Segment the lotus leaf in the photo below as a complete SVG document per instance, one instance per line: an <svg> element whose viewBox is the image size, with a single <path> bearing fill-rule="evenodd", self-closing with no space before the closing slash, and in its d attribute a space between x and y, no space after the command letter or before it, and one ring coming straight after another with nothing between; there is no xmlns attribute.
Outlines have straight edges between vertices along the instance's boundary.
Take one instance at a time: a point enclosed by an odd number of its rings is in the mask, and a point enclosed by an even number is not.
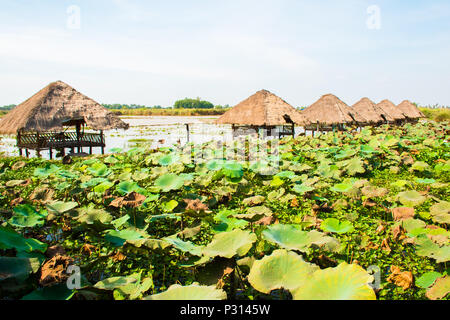
<svg viewBox="0 0 450 320"><path fill-rule="evenodd" d="M308 280L313 272L320 268L313 264L305 262L301 256L289 251L282 249L278 250L274 250L272 254L254 262L248 276L248 280L253 287L257 290L264 293L269 293L273 290L282 288L293 292L298 288L304 285Z"/></svg>
<svg viewBox="0 0 450 320"><path fill-rule="evenodd" d="M133 229L126 229L118 231L114 230L110 230L106 233L105 238L108 241L114 245L114 246L119 247L123 245L127 240L137 240L144 239L143 235L139 232Z"/></svg>
<svg viewBox="0 0 450 320"><path fill-rule="evenodd" d="M47 163L46 163L44 167L40 168L40 167L35 169L33 175L39 178L45 178L52 174L53 174L59 171L60 169L59 167L53 164Z"/></svg>
<svg viewBox="0 0 450 320"><path fill-rule="evenodd" d="M324 220L323 221L321 225L322 230L335 233L342 234L350 232L352 232L354 229L353 225L348 221L339 221L338 219L332 218L328 218Z"/></svg>
<svg viewBox="0 0 450 320"><path fill-rule="evenodd" d="M100 177L105 177L112 173L111 172L105 164L98 162L96 162L86 169L95 176Z"/></svg>
<svg viewBox="0 0 450 320"><path fill-rule="evenodd" d="M430 299L432 300L443 299L450 293L450 276L447 275L443 277L436 280L435 284L427 291L426 296Z"/></svg>
<svg viewBox="0 0 450 320"><path fill-rule="evenodd" d="M293 188L293 191L299 194L303 194L314 190L315 188L302 184L295 184Z"/></svg>
<svg viewBox="0 0 450 320"><path fill-rule="evenodd" d="M353 187L353 185L349 183L339 183L341 184L337 184L330 188L330 190L335 192L346 193L351 191Z"/></svg>
<svg viewBox="0 0 450 320"><path fill-rule="evenodd" d="M45 287L37 289L22 298L22 300L70 300L76 291L68 289L66 283L60 283L62 284L57 284L49 287Z"/></svg>
<svg viewBox="0 0 450 320"><path fill-rule="evenodd" d="M193 284L188 286L183 286L176 284L169 287L166 291L143 298L145 300L225 300L227 297L226 292L220 289L216 289L216 286L202 286L197 284Z"/></svg>
<svg viewBox="0 0 450 320"><path fill-rule="evenodd" d="M168 192L172 190L177 190L182 188L184 184L184 179L175 174L168 173L161 176L155 181L155 186L160 187L163 192Z"/></svg>
<svg viewBox="0 0 450 320"><path fill-rule="evenodd" d="M202 246L198 246L189 241L184 241L175 237L167 237L162 239L177 249L183 252L187 252L193 255L197 256L201 256L203 247Z"/></svg>
<svg viewBox="0 0 450 320"><path fill-rule="evenodd" d="M415 241L416 247L416 254L420 256L424 256L435 259L437 263L445 262L450 260L450 245L439 246L439 245L435 243L431 240L425 235L419 235Z"/></svg>
<svg viewBox="0 0 450 320"><path fill-rule="evenodd" d="M433 285L438 278L442 277L442 274L434 271L430 272L428 272L422 275L422 276L415 280L415 285L418 287L426 289Z"/></svg>
<svg viewBox="0 0 450 320"><path fill-rule="evenodd" d="M0 249L15 249L19 252L23 251L26 252L30 252L35 251L43 253L47 250L47 244L44 243L32 238L25 238L13 230L7 228L0 225Z"/></svg>
<svg viewBox="0 0 450 320"><path fill-rule="evenodd" d="M36 258L31 258L9 257L0 257L0 282L6 280L13 279L20 283L24 281L28 278L30 274L35 273L39 270L40 266L40 261Z"/></svg>
<svg viewBox="0 0 450 320"><path fill-rule="evenodd" d="M34 207L28 204L23 204L25 205L20 205L16 206L13 210L15 214L7 221L13 226L22 228L26 227L30 227L41 226L43 225L47 216L47 210L42 210L38 212Z"/></svg>
<svg viewBox="0 0 450 320"><path fill-rule="evenodd" d="M430 209L430 214L434 222L445 224L450 224L450 202L444 201L443 201L433 205Z"/></svg>
<svg viewBox="0 0 450 320"><path fill-rule="evenodd" d="M66 202L60 201L56 201L46 205L46 206L49 211L50 212L58 214L62 214L63 213L71 210L78 206L78 203L74 202Z"/></svg>
<svg viewBox="0 0 450 320"><path fill-rule="evenodd" d="M373 280L373 276L369 275L365 270L358 265L352 264L342 263L334 268L329 268L315 271L302 286L299 287L293 294L294 300L375 300L376 296L374 291L369 285Z"/></svg>
<svg viewBox="0 0 450 320"><path fill-rule="evenodd" d="M397 199L404 205L410 207L414 207L419 205L425 202L426 198L427 197L423 196L418 192L414 190L410 190L412 191L408 191L402 192L397 195Z"/></svg>
<svg viewBox="0 0 450 320"><path fill-rule="evenodd" d="M302 231L297 227L293 225L276 224L271 226L264 230L262 234L265 239L280 246L280 247L291 250L297 250L303 252L308 252L308 247L310 246L311 242L308 232Z"/></svg>
<svg viewBox="0 0 450 320"><path fill-rule="evenodd" d="M244 231L239 229L234 230L229 232L225 232L219 233L214 236L212 241L207 245L203 251L204 255L212 257L219 256L227 258L231 258L236 255L241 256L245 255L249 251L253 244L257 239L256 235L248 231Z"/></svg>

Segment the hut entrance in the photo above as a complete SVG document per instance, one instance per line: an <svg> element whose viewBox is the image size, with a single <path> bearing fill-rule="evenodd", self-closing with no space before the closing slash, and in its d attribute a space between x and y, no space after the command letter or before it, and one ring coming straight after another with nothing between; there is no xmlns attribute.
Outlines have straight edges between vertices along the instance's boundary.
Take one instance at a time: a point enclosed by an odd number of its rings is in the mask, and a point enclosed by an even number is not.
<svg viewBox="0 0 450 320"><path fill-rule="evenodd" d="M50 159L53 159L53 150L59 151L56 156L65 157L67 147L71 150L69 154L71 156L77 156L86 155L88 154L83 152L83 147L89 147L89 154L92 154L92 147L100 147L103 155L104 154L105 140L103 130L100 130L100 133L86 133L84 130L86 123L83 116L78 118L67 119L61 122L62 126L67 127L65 130L58 132L27 132L19 131L17 135L17 146L19 149L19 154L23 156L23 149L25 149L25 155L29 157L29 150L35 150L38 156L41 157L40 152L44 150L49 150ZM74 126L75 128L75 132L66 130Z"/></svg>

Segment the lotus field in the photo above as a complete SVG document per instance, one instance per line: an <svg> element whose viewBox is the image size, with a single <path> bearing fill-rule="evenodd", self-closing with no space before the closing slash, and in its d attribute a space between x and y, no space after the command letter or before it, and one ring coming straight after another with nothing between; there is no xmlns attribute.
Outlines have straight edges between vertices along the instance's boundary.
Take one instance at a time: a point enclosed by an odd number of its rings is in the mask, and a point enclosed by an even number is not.
<svg viewBox="0 0 450 320"><path fill-rule="evenodd" d="M421 122L416 125L368 127L358 132L332 132L314 137L309 136L289 137L259 145L239 139L223 153L224 146L214 142L198 145L187 145L182 149L162 148L154 150L142 145L125 152L87 158L74 158L71 164L34 158L0 157L0 299L152 299L254 299L369 299L390 300L447 299L450 288L449 268L450 250L448 225L450 221L450 152L448 123ZM257 160L249 159L263 148L268 149L268 156Z"/></svg>

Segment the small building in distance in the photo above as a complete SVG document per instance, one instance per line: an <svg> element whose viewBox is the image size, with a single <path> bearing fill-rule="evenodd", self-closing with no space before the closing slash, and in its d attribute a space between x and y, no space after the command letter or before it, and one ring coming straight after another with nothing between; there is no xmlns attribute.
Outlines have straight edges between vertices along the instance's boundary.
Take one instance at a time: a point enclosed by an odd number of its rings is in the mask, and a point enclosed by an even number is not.
<svg viewBox="0 0 450 320"><path fill-rule="evenodd" d="M352 106L353 109L367 120L367 124L372 125L376 125L389 122L393 122L395 120L391 116L371 100L368 97L363 98Z"/></svg>
<svg viewBox="0 0 450 320"><path fill-rule="evenodd" d="M401 109L397 108L394 103L387 99L384 100L377 104L377 107L384 111L389 117L394 120L389 121L388 119L388 122L393 122L397 124L400 124L406 121L406 117L401 110Z"/></svg>
<svg viewBox="0 0 450 320"><path fill-rule="evenodd" d="M14 108L0 120L0 134L15 134L20 155L24 149L27 156L29 155L29 150L35 150L39 157L42 150L48 150L51 158L53 150L59 151L61 156L65 156L65 149L69 148L74 155L76 150L82 154L82 147L88 147L92 155L92 147L100 147L104 154L105 142L103 130L118 129L128 129L129 125L98 103L61 81L51 83L27 100ZM85 126L91 129L101 131L98 133L90 133L84 132ZM76 131L67 131L71 127L75 127Z"/></svg>
<svg viewBox="0 0 450 320"><path fill-rule="evenodd" d="M326 94L313 104L300 112L307 120L311 124L305 128L312 131L313 135L316 130L320 132L338 130L343 130L346 125L355 125L353 124L362 125L368 122L363 116L343 102L336 96L332 94Z"/></svg>
<svg viewBox="0 0 450 320"><path fill-rule="evenodd" d="M228 124L232 125L233 133L233 137L241 135L245 135L250 132L254 132L261 136L276 136L280 138L287 135L295 136L295 125L305 126L306 121L299 111L282 99L274 94L266 90L261 90L238 104L223 114L220 118L215 121L216 124Z"/></svg>
<svg viewBox="0 0 450 320"><path fill-rule="evenodd" d="M405 100L397 106L398 110L399 108L407 118L409 122L417 122L420 118L424 118L425 116L417 107L417 106L412 103L408 100Z"/></svg>

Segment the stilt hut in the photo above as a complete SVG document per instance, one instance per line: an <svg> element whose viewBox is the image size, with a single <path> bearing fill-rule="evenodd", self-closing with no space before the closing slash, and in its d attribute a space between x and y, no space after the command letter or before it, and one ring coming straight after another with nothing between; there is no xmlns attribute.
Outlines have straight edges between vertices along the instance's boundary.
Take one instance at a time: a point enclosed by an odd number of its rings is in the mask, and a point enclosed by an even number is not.
<svg viewBox="0 0 450 320"><path fill-rule="evenodd" d="M405 116L402 111L398 108L390 101L386 99L377 104L377 107L381 109L393 119L393 121L387 121L389 122L393 122L397 124L400 124L406 121L407 118Z"/></svg>
<svg viewBox="0 0 450 320"><path fill-rule="evenodd" d="M405 100L396 107L400 110L401 110L406 117L409 122L417 122L420 118L424 118L425 116L417 107L417 106L412 103L408 100Z"/></svg>
<svg viewBox="0 0 450 320"><path fill-rule="evenodd" d="M388 121L392 122L395 120L391 116L373 102L369 98L365 97L352 106L353 109L367 120L369 125L376 125L389 122Z"/></svg>
<svg viewBox="0 0 450 320"><path fill-rule="evenodd" d="M339 130L344 130L346 126L357 124L362 124L367 123L367 120L361 115L342 101L339 98L332 94L327 94L322 97L312 105L301 111L301 113L311 124L304 129L312 131L312 135L314 136L315 131L319 132Z"/></svg>
<svg viewBox="0 0 450 320"><path fill-rule="evenodd" d="M70 149L72 155L76 155L75 148L79 153L83 153L83 147L88 147L92 155L92 147L100 147L103 155L105 146L105 139L103 130L116 129L120 128L127 129L129 125L98 103L82 94L62 81L58 81L50 84L24 102L17 106L0 120L0 134L15 134L20 155L25 151L27 157L30 150L35 150L39 157L42 150L49 150L50 158L53 158L53 151L59 151L59 155L64 156L66 147ZM91 133L85 132L85 126L100 133ZM68 131L71 127L75 127L75 131Z"/></svg>
<svg viewBox="0 0 450 320"><path fill-rule="evenodd" d="M272 93L266 90L261 90L251 96L223 114L220 118L215 121L216 124L231 124L233 131L233 137L241 135L246 135L251 132L256 133L259 137L276 136L280 138L287 135L295 136L295 125L300 125L302 126L306 124L305 119L295 108L279 97Z"/></svg>

